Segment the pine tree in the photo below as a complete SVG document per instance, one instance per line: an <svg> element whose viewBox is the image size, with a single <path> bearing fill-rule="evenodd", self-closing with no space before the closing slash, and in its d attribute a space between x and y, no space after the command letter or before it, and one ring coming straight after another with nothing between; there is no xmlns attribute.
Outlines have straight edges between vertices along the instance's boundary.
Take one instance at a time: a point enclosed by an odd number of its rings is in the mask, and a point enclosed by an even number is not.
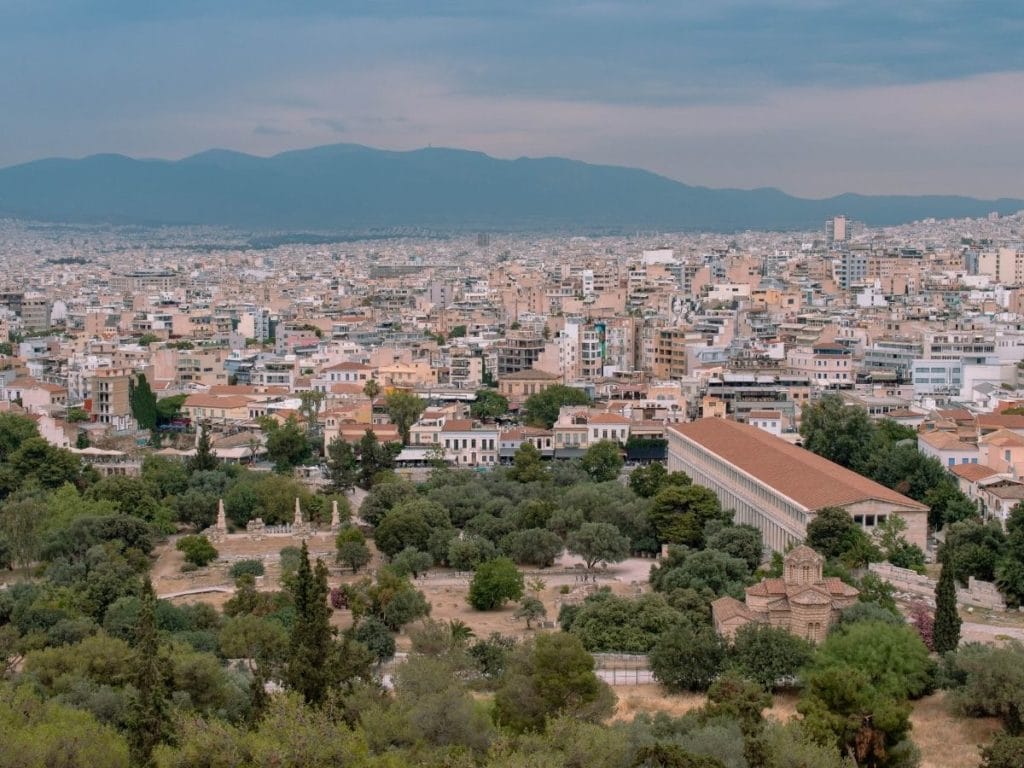
<svg viewBox="0 0 1024 768"><path fill-rule="evenodd" d="M188 460L186 467L190 474L199 471L207 471L216 469L219 463L219 461L213 452L209 438L208 432L204 424L200 428L199 438L197 442L195 455Z"/></svg>
<svg viewBox="0 0 1024 768"><path fill-rule="evenodd" d="M961 625L962 621L957 611L956 592L953 570L947 566L943 566L936 588L936 609L933 632L933 642L935 651L940 654L955 650L959 643Z"/></svg>
<svg viewBox="0 0 1024 768"><path fill-rule="evenodd" d="M284 680L288 687L302 694L307 703L318 704L323 702L329 689L335 652L332 629L329 620L331 610L327 602L327 569L322 560L317 560L315 571L310 565L307 544L303 542L298 570L293 583L292 592L295 611L295 618L290 637L288 659L285 667Z"/></svg>
<svg viewBox="0 0 1024 768"><path fill-rule="evenodd" d="M161 656L155 616L156 598L148 576L144 582L141 597L141 604L136 625L133 664L133 683L137 693L128 716L127 733L133 766L152 766L152 754L154 747L165 739L169 718L167 694L167 679L166 660Z"/></svg>

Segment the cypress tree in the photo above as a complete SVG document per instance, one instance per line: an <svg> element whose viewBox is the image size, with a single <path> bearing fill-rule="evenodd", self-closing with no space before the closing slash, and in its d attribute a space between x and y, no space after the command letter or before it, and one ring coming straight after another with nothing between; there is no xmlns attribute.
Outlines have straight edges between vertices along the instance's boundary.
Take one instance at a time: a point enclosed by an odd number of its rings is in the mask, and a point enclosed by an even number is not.
<svg viewBox="0 0 1024 768"><path fill-rule="evenodd" d="M140 609L136 626L132 676L136 694L129 713L127 725L129 747L133 766L152 766L152 754L154 747L165 739L169 717L167 699L167 679L166 660L160 656L159 640L155 618L156 598L148 576L143 583Z"/></svg>
<svg viewBox="0 0 1024 768"><path fill-rule="evenodd" d="M141 428L151 430L155 430L158 418L157 400L144 374L139 374L135 382L130 381L129 398L132 414Z"/></svg>
<svg viewBox="0 0 1024 768"><path fill-rule="evenodd" d="M207 429L203 424L200 428L199 438L197 442L196 451L195 455L188 460L186 467L189 473L200 471L207 471L216 469L219 463L219 461L212 450Z"/></svg>
<svg viewBox="0 0 1024 768"><path fill-rule="evenodd" d="M295 610L295 619L290 636L288 658L285 668L284 680L288 687L302 694L307 703L318 704L323 702L329 689L334 651L333 633L329 621L331 610L327 602L327 567L318 559L315 570L310 566L308 548L303 541L298 571L293 583L292 592Z"/></svg>
<svg viewBox="0 0 1024 768"><path fill-rule="evenodd" d="M955 650L958 646L960 638L961 620L957 611L956 592L953 569L944 564L936 588L936 609L933 633L933 643L936 652L940 654Z"/></svg>

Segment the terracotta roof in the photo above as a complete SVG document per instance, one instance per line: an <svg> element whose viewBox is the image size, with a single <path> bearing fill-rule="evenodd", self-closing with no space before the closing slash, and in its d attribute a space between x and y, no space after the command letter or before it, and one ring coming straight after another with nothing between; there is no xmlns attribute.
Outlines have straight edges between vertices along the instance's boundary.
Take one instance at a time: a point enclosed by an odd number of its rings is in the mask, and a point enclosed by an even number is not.
<svg viewBox="0 0 1024 768"><path fill-rule="evenodd" d="M1019 429L1024 429L1024 416L1018 415L1012 415L989 413L991 414L978 414L976 421L979 427L984 428L1002 428L1014 430Z"/></svg>
<svg viewBox="0 0 1024 768"><path fill-rule="evenodd" d="M917 439L938 450L958 450L963 451L976 450L976 446L965 442L961 441L956 433L939 430L920 433Z"/></svg>
<svg viewBox="0 0 1024 768"><path fill-rule="evenodd" d="M626 425L631 423L629 419L617 414L607 413L598 413L589 416L588 421L589 424L605 424Z"/></svg>
<svg viewBox="0 0 1024 768"><path fill-rule="evenodd" d="M756 427L722 419L706 418L687 424L673 424L666 429L669 436L680 435L700 445L706 450L738 468L807 509L814 510L830 506L845 506L856 502L873 499L891 503L907 509L926 511L926 506L894 491Z"/></svg>
<svg viewBox="0 0 1024 768"><path fill-rule="evenodd" d="M950 472L971 482L975 482L997 474L999 473L993 468L983 464L958 464L948 468Z"/></svg>
<svg viewBox="0 0 1024 768"><path fill-rule="evenodd" d="M767 411L751 411L748 415L748 419L752 418L759 419L768 419L781 420L781 413L778 411L765 410Z"/></svg>
<svg viewBox="0 0 1024 768"><path fill-rule="evenodd" d="M1024 437L1014 432L1007 429L1000 429L980 438L980 442L989 445L1004 447L1019 447L1024 446Z"/></svg>
<svg viewBox="0 0 1024 768"><path fill-rule="evenodd" d="M746 594L756 596L774 596L785 595L787 591L785 581L781 578L767 578L751 586L746 588Z"/></svg>
<svg viewBox="0 0 1024 768"><path fill-rule="evenodd" d="M445 422L441 430L442 432L471 431L474 423L472 420L464 419L453 419Z"/></svg>
<svg viewBox="0 0 1024 768"><path fill-rule="evenodd" d="M716 624L738 617L748 620L755 620L752 612L742 603L730 596L725 596L712 602L711 606L713 619Z"/></svg>
<svg viewBox="0 0 1024 768"><path fill-rule="evenodd" d="M322 369L324 372L329 371L373 371L372 367L363 363L343 361Z"/></svg>

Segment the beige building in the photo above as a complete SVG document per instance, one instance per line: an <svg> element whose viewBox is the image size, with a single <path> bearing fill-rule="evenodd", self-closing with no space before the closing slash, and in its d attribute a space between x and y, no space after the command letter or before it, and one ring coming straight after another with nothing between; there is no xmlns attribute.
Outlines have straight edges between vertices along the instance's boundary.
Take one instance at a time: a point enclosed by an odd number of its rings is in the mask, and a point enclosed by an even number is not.
<svg viewBox="0 0 1024 768"><path fill-rule="evenodd" d="M805 540L807 526L819 510L828 507L843 507L869 534L891 515L898 515L907 522L906 540L924 549L927 545L927 506L753 426L719 418L710 418L690 423L668 425L668 470L686 472L695 483L710 488L718 497L723 509L735 511L735 523L751 524L761 530L766 547L780 552Z"/></svg>
<svg viewBox="0 0 1024 768"><path fill-rule="evenodd" d="M130 389L131 371L124 369L98 369L88 381L88 387L91 397L87 402L87 410L93 415L95 422L110 425L119 430L129 429L135 423L131 413L129 393Z"/></svg>
<svg viewBox="0 0 1024 768"><path fill-rule="evenodd" d="M859 591L835 577L823 577L824 558L809 546L797 546L785 556L783 578L770 578L746 588L745 604L728 595L712 602L712 617L716 632L731 640L739 628L753 622L760 622L786 629L791 633L816 643L824 640L831 625L837 621L841 610L856 603Z"/></svg>

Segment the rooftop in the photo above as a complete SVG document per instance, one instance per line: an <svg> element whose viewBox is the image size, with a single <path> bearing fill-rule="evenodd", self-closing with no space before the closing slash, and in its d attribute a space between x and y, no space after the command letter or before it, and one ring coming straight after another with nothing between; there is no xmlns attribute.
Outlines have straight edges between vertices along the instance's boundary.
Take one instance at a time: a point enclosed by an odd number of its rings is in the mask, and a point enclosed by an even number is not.
<svg viewBox="0 0 1024 768"><path fill-rule="evenodd" d="M910 510L927 511L927 506L756 427L724 419L706 418L687 424L672 424L667 429L669 435L677 434L696 443L807 509L814 510L830 506L842 506L871 499L888 502Z"/></svg>

